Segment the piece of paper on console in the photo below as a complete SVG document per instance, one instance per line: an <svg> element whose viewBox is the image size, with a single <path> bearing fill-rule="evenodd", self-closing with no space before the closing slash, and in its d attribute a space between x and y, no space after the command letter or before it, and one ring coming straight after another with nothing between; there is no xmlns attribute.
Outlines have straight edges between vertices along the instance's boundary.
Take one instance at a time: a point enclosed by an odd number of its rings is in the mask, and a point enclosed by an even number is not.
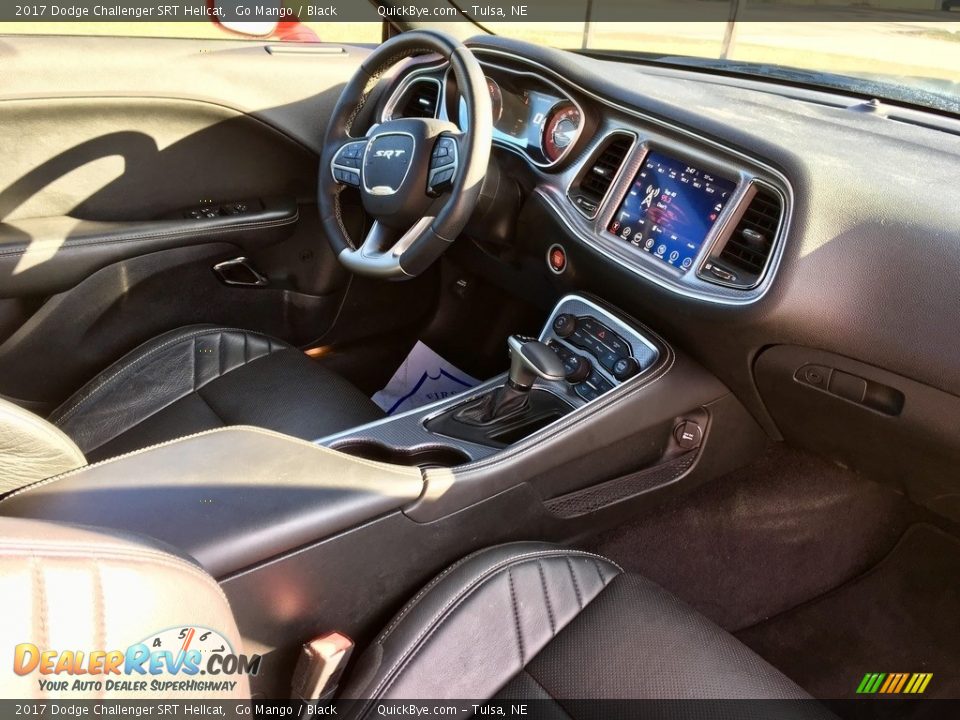
<svg viewBox="0 0 960 720"><path fill-rule="evenodd" d="M408 410L435 402L462 392L479 384L478 380L464 373L432 350L419 340L383 389L373 395L372 400L390 416Z"/></svg>

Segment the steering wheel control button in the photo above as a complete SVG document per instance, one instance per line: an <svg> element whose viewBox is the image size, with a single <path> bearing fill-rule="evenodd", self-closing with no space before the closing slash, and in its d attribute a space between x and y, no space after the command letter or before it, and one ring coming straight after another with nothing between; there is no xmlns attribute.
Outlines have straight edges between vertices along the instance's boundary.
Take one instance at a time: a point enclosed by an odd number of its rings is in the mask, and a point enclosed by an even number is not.
<svg viewBox="0 0 960 720"><path fill-rule="evenodd" d="M674 439L681 448L685 450L691 450L697 448L701 444L702 438L702 430L698 423L694 421L687 420L680 423L674 430Z"/></svg>
<svg viewBox="0 0 960 720"><path fill-rule="evenodd" d="M437 142L432 154L433 158L438 161L456 157L456 142L453 138L447 137L441 137ZM447 164L445 161L439 164Z"/></svg>
<svg viewBox="0 0 960 720"><path fill-rule="evenodd" d="M547 253L547 259L548 265L551 271L556 274L562 274L565 270L567 266L567 256L563 247L559 244L555 244L550 246Z"/></svg>
<svg viewBox="0 0 960 720"><path fill-rule="evenodd" d="M334 158L332 165L332 172L335 180L342 184L359 187L361 180L360 171L363 156L367 141L349 143L340 148Z"/></svg>
<svg viewBox="0 0 960 720"><path fill-rule="evenodd" d="M431 154L429 166L428 186L427 191L429 195L436 196L452 187L452 181L458 167L458 153L456 141L450 137L440 136Z"/></svg>

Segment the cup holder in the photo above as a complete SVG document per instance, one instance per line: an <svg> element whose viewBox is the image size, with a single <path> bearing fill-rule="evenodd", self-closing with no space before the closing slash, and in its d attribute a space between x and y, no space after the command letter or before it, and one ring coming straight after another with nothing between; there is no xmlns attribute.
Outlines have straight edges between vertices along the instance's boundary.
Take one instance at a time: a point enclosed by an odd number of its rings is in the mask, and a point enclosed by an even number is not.
<svg viewBox="0 0 960 720"><path fill-rule="evenodd" d="M463 451L455 447L447 445L432 445L409 448L394 448L372 440L351 440L338 444L331 445L332 449L357 457L373 461L420 468L449 468L469 462L471 458Z"/></svg>

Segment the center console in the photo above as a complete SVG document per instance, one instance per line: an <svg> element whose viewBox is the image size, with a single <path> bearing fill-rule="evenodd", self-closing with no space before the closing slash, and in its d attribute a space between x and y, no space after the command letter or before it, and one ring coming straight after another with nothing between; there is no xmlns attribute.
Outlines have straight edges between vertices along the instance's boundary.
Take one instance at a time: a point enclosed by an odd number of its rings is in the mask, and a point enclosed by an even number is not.
<svg viewBox="0 0 960 720"><path fill-rule="evenodd" d="M512 336L508 344L511 361L511 372L495 377L464 394L318 440L320 444L360 457L428 467L449 467L483 459L536 433L625 383L634 382L651 373L666 356L666 348L658 339L591 299L577 295L567 295L553 308L537 338Z"/></svg>
<svg viewBox="0 0 960 720"><path fill-rule="evenodd" d="M230 427L202 433L94 464L0 498L0 514L79 524L150 536L197 560L220 581L237 619L246 652L264 655L263 672L252 679L253 691L267 697L285 697L301 642L334 629L363 644L414 591L443 567L481 546L534 538L568 543L633 518L643 509L737 467L757 453L764 436L744 408L716 377L636 322L598 300L571 294L558 301L537 336L510 339L511 370L457 396L312 443L254 428Z"/></svg>

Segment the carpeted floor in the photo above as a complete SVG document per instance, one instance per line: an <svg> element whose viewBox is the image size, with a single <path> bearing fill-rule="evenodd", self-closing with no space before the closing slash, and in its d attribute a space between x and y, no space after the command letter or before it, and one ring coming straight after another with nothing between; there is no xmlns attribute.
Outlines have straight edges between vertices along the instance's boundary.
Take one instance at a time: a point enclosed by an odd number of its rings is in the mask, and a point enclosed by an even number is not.
<svg viewBox="0 0 960 720"><path fill-rule="evenodd" d="M704 486L651 514L599 537L592 549L655 581L730 631L746 628L829 591L868 570L888 554L906 529L907 503L900 494L814 456L777 445L752 464Z"/></svg>
<svg viewBox="0 0 960 720"><path fill-rule="evenodd" d="M741 640L817 698L852 698L865 672L933 673L923 698L960 698L960 540L930 525L916 524L909 528L894 550L874 568L844 586L781 615L736 634Z"/></svg>

